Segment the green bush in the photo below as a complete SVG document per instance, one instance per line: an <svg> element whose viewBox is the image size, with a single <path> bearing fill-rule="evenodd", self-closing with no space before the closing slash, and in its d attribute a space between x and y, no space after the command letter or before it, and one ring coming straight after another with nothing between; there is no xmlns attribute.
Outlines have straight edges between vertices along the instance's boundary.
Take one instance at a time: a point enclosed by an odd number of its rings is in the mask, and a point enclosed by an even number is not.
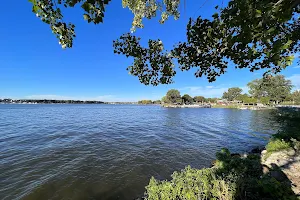
<svg viewBox="0 0 300 200"><path fill-rule="evenodd" d="M269 143L267 144L266 149L268 153L270 153L278 151L285 149L287 149L291 147L290 143L287 142L283 140L277 139L271 139Z"/></svg>
<svg viewBox="0 0 300 200"><path fill-rule="evenodd" d="M289 200L297 199L290 186L284 182L280 182L273 178L268 174L263 174L259 155L250 154L246 157L232 156L227 149L222 149L217 155L216 165L212 168L196 169L192 168L189 166L180 172L174 172L170 181L159 181L152 177L149 184L146 188L146 200L200 200L204 199L215 200L231 200L235 199L240 200L271 200L276 199Z"/></svg>
<svg viewBox="0 0 300 200"><path fill-rule="evenodd" d="M174 172L171 181L158 181L152 177L149 184L146 188L146 200L167 200L184 199L188 200L209 199L223 199L229 200L234 199L235 192L236 188L235 181L233 178L235 176L231 176L232 180L224 179L217 175L215 168L194 169L189 166L180 172Z"/></svg>

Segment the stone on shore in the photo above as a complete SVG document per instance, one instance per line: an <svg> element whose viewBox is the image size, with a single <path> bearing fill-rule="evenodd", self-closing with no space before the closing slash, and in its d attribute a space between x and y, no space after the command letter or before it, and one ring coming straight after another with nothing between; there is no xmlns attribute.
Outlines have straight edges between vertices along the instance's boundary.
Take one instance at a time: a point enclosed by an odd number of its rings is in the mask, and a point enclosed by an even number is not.
<svg viewBox="0 0 300 200"><path fill-rule="evenodd" d="M296 152L293 148L290 148L290 149L278 151L268 155L266 150L262 151L262 156L263 172L266 173L270 173L270 175L279 181L282 181L285 175L291 182L292 188L296 195L300 195L300 152ZM280 174L283 172L285 174Z"/></svg>

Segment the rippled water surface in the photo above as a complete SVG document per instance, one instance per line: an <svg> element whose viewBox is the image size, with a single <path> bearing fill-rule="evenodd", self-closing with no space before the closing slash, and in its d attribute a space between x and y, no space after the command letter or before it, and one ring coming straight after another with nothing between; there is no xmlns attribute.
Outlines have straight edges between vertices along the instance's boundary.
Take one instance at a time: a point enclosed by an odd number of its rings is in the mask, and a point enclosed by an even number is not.
<svg viewBox="0 0 300 200"><path fill-rule="evenodd" d="M224 146L235 152L246 152L257 146L264 145L270 134L277 130L277 125L272 121L272 117L269 111L258 111L223 109L169 109L156 106L118 105L0 105L0 199L6 200L17 199L43 200L50 199L67 199L78 200L93 199L97 200L118 199L131 200L142 195L151 176L161 179L168 179L173 171L182 169L187 165L199 168L209 166L214 157L217 150Z"/></svg>

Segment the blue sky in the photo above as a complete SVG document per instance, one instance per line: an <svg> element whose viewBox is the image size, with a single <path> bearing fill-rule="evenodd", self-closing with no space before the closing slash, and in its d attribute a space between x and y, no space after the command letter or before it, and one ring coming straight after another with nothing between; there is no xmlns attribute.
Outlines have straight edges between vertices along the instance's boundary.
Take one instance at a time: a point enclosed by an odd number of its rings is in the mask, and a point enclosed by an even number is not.
<svg viewBox="0 0 300 200"><path fill-rule="evenodd" d="M194 78L193 71L187 72L178 72L173 85L161 85L156 87L142 85L136 77L129 75L126 69L131 63L131 59L113 53L112 41L130 30L133 16L129 10L122 8L121 1L113 0L107 7L104 23L99 25L89 24L83 20L81 9L70 9L65 13L66 21L72 21L76 26L76 38L72 49L63 50L48 26L40 21L31 11L31 4L25 0L17 2L13 1L3 1L0 8L2 19L0 55L0 98L8 97L15 98L82 99L112 101L135 101L141 99L159 99L166 93L168 89L175 88L180 90L182 94L187 93L193 96L198 95L203 95L207 97L218 97L230 87L241 87L247 92L246 84L256 78L260 78L263 72L259 71L251 73L247 69L239 70L230 66L227 73L222 76L214 83L208 83L207 78ZM185 40L186 24L190 16L198 16L209 17L214 11L214 6L222 1L209 1L200 9L204 1L189 0L185 8L181 6L181 16L179 20L170 19L163 25L159 24L158 19L144 20L145 28L137 30L137 34L141 36L144 40L161 38L166 48L170 48L176 42ZM295 63L281 73L291 79L296 88L300 90L300 67Z"/></svg>

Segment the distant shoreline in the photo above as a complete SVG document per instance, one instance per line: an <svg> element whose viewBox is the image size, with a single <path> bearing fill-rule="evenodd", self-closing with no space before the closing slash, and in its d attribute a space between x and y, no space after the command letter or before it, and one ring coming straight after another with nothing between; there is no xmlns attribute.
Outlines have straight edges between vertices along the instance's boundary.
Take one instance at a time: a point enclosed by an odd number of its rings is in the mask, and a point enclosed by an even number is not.
<svg viewBox="0 0 300 200"><path fill-rule="evenodd" d="M54 104L61 105L68 105L66 104L70 105L73 104L80 105L78 104L87 105L96 104L101 105L99 104L104 105L102 104L109 105L140 105L142 104L134 103L120 102L116 102L110 103L112 102L95 103L4 103L0 102L0 105L50 105ZM157 104L150 104L153 105L159 105Z"/></svg>
<svg viewBox="0 0 300 200"><path fill-rule="evenodd" d="M0 104L139 104L136 102L107 102L101 101L85 100L87 101L79 100L64 100L46 99L0 99Z"/></svg>

